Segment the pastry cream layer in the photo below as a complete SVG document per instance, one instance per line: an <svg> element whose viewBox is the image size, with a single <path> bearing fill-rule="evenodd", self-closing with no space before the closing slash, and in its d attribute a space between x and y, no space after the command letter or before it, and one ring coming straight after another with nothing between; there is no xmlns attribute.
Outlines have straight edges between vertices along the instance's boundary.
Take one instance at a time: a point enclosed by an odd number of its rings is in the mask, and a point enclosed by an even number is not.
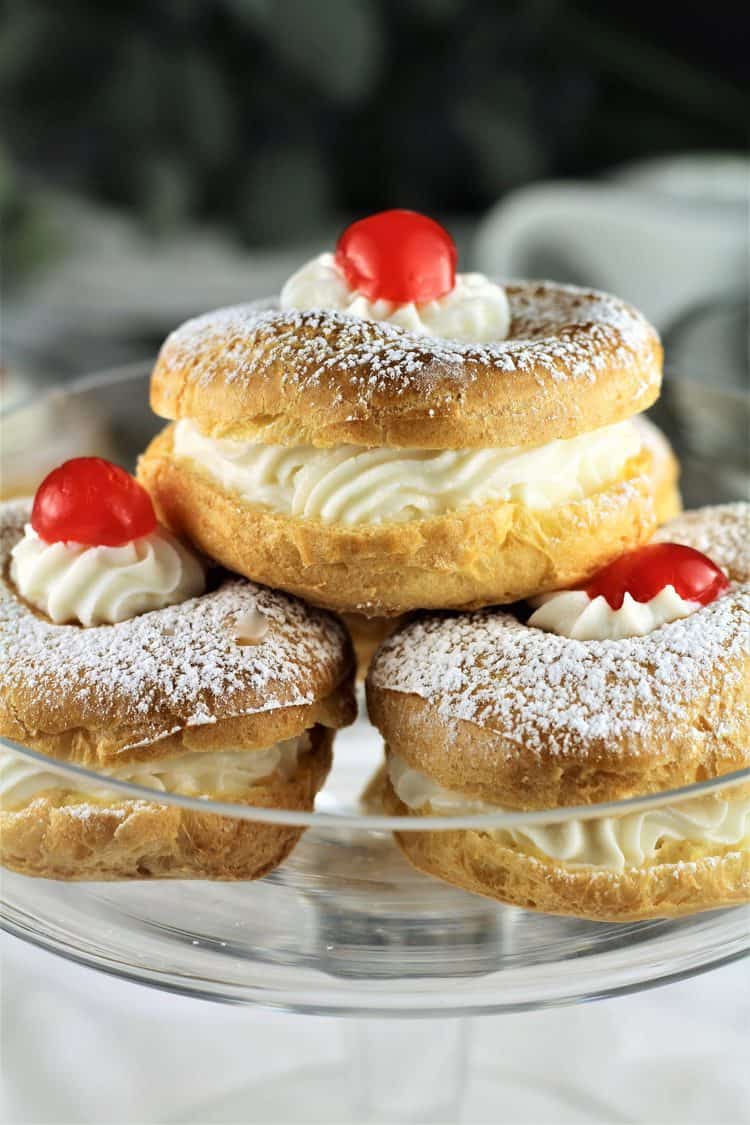
<svg viewBox="0 0 750 1125"><path fill-rule="evenodd" d="M45 542L27 523L24 536L12 549L10 575L20 594L57 624L76 620L85 626L119 623L145 611L163 608L201 594L205 585L203 568L196 556L162 528L119 547L93 546L72 542Z"/></svg>
<svg viewBox="0 0 750 1125"><path fill-rule="evenodd" d="M168 791L189 796L210 796L244 792L256 782L279 770L285 778L293 777L299 755L310 748L309 734L304 734L263 749L216 752L191 752L155 761L130 763L126 765L98 770L101 775L163 791ZM11 751L0 751L0 809L13 809L24 805L45 791L62 789L100 800L107 798L125 800L128 796L105 786L79 784L71 778L38 765Z"/></svg>
<svg viewBox="0 0 750 1125"><path fill-rule="evenodd" d="M621 607L616 610L611 608L603 595L591 599L585 590L556 591L530 600L536 611L528 619L527 625L558 635L580 640L610 640L647 635L663 625L686 617L701 608L701 603L682 598L670 583L647 602L639 602L626 592Z"/></svg>
<svg viewBox="0 0 750 1125"><path fill-rule="evenodd" d="M209 438L190 420L180 420L173 431L175 456L188 459L201 467L227 491L238 493L247 501L284 514L331 524L360 525L407 521L438 516L469 506L499 501L515 501L533 509L545 509L585 497L618 478L627 462L641 450L641 438L630 420L538 447L470 450L428 450L344 445L327 450L310 446L265 445L261 443Z"/></svg>
<svg viewBox="0 0 750 1125"><path fill-rule="evenodd" d="M420 304L411 303L399 304L383 299L371 301L363 294L351 289L331 253L324 253L303 265L283 286L280 302L282 309L320 309L340 311L369 321L388 321L414 334L479 343L497 341L507 338L511 320L509 303L504 288L481 274L456 274L454 288L441 298Z"/></svg>
<svg viewBox="0 0 750 1125"><path fill-rule="evenodd" d="M641 865L656 854L658 843L663 840L687 841L703 844L750 846L750 796L728 797L709 795L681 803L615 816L496 830L492 832L496 839L511 841L522 848L531 846L550 858L575 866L588 866L620 871ZM411 809L418 810L429 804L435 813L449 815L508 811L445 789L391 753L388 762L389 778L399 799Z"/></svg>

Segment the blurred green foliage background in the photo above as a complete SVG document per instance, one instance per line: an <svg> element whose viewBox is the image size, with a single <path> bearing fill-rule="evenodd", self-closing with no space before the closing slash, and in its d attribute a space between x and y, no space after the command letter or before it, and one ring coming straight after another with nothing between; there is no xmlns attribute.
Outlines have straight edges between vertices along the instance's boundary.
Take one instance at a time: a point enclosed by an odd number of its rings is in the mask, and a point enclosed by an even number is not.
<svg viewBox="0 0 750 1125"><path fill-rule="evenodd" d="M0 95L3 145L0 163L0 209L5 234L6 282L51 251L37 193L51 187L124 208L157 235L194 222L216 224L250 246L275 245L307 237L341 218L397 203L441 214L478 214L507 190L541 177L586 174L634 157L685 150L745 148L748 116L743 5L463 0L131 0L127 5L83 0L12 0L3 6L0 46Z"/></svg>

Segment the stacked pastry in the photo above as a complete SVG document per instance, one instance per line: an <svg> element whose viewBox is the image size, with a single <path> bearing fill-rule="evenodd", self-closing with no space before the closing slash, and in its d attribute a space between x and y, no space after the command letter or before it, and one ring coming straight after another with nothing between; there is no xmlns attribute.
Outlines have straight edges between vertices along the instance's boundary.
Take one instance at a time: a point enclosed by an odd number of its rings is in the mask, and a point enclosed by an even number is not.
<svg viewBox="0 0 750 1125"><path fill-rule="evenodd" d="M395 630L375 657L368 683L370 714L387 742L386 806L402 815L495 809L540 810L649 792L731 769L742 760L741 732L705 706L725 672L714 644L699 666L711 682L701 696L695 677L685 691L714 733L686 750L672 732L678 673L707 615L714 614L735 675L742 628L734 592L727 596L722 573L706 560L697 592L681 573L672 580L614 592L609 603L595 585L624 559L634 559L662 521L679 511L675 460L659 432L637 415L658 397L662 352L656 334L639 313L614 297L547 283L497 284L481 276L456 274L455 248L444 230L425 217L393 211L353 225L332 253L319 256L290 278L278 301L218 311L182 326L165 342L152 379L152 406L171 422L141 458L139 473L166 524L229 568L352 616L357 633L372 643L397 615L514 604L515 609L418 619ZM409 832L398 837L408 857L426 872L508 901L594 917L638 917L733 901L744 892L737 849L745 814L741 804L712 797L701 811L650 810L630 820L552 822L531 833ZM518 604L559 590L530 617ZM606 638L638 634L613 655ZM675 880L689 858L698 874ZM695 620L669 628L695 609Z"/></svg>
<svg viewBox="0 0 750 1125"><path fill-rule="evenodd" d="M503 287L477 274L455 274L455 246L437 223L409 212L387 212L349 227L334 254L322 254L293 275L277 301L220 310L187 323L167 338L152 376L153 410L172 421L145 452L138 471L166 524L231 569L249 578L290 591L328 609L386 618L419 609L467 608L508 602L580 581L655 531L658 505L675 506L672 468L632 419L659 396L662 352L656 333L636 309L603 294L547 283L521 283Z"/></svg>
<svg viewBox="0 0 750 1125"><path fill-rule="evenodd" d="M77 458L51 472L33 500L0 504L0 734L57 760L98 770L102 780L74 782L41 761L37 764L9 750L0 751L0 826L3 864L22 873L62 879L110 879L168 877L248 879L263 875L286 856L301 834L300 828L251 822L125 796L106 781L111 777L162 791L264 807L310 810L330 767L334 731L354 718L351 648L342 626L332 617L286 596L221 573L206 589L206 562L157 524L149 494L123 470L98 458Z"/></svg>
<svg viewBox="0 0 750 1125"><path fill-rule="evenodd" d="M383 797L389 811L410 816L579 808L575 816L546 814L535 823L501 829L399 833L399 844L416 867L461 886L527 908L617 921L676 915L743 902L750 898L750 784L727 787L681 801L658 794L750 767L750 504L734 504L687 514L669 523L653 543L622 556L581 587L532 600L532 604L447 617L429 616L411 624L383 644L368 673L369 712L388 745ZM650 798L644 807L591 814L586 806L638 796Z"/></svg>
<svg viewBox="0 0 750 1125"><path fill-rule="evenodd" d="M164 527L130 524L109 542L87 528L83 510L120 520L112 495L80 501L71 525L9 509L6 553L13 553L3 603L18 671L7 675L2 732L59 757L206 796L228 792L247 803L309 808L328 767L332 729L352 719L349 643L328 610L338 610L370 651L388 633L370 668L367 700L387 747L385 806L405 816L458 811L583 809L574 820L552 813L541 825L500 831L403 832L399 840L410 860L427 872L507 902L592 917L642 918L733 902L747 895L747 791L709 797L705 806L660 804L625 817L588 818L585 806L722 775L746 763L748 567L741 549L744 509L717 510L671 525L668 543L649 543L660 524L680 511L676 462L661 434L639 416L660 394L661 348L655 331L637 310L606 294L544 282L499 284L480 275L456 273L456 249L446 230L422 215L394 210L354 223L336 245L291 276L278 299L209 313L178 328L163 345L151 383L151 405L168 423L139 461L138 474ZM96 796L19 777L4 819L14 867L72 877L165 874L252 877L280 861L299 833L199 817L201 828L175 809L117 801L104 790ZM198 593L192 549L225 568L216 590ZM136 595L134 581L150 568L159 575ZM75 671L72 685L57 670L63 660ZM217 834L204 842L204 819Z"/></svg>

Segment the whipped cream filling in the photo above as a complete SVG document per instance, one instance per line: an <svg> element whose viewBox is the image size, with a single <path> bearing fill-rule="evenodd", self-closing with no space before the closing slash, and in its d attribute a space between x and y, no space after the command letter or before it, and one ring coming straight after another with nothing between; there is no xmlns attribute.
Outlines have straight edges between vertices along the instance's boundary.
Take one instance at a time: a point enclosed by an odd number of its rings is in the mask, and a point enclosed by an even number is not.
<svg viewBox="0 0 750 1125"><path fill-rule="evenodd" d="M684 618L701 608L701 603L683 599L670 583L647 602L638 602L628 592L624 595L622 606L616 610L611 607L603 595L591 598L585 590L559 591L537 597L530 604L536 608L526 624L545 631L578 640L604 640L646 635L665 624Z"/></svg>
<svg viewBox="0 0 750 1125"><path fill-rule="evenodd" d="M162 528L119 547L92 546L71 542L46 543L28 523L23 537L12 549L10 575L20 594L57 624L76 621L85 626L117 623L149 610L161 609L202 593L206 584L203 567L194 554Z"/></svg>
<svg viewBox="0 0 750 1125"><path fill-rule="evenodd" d="M179 755L154 761L133 762L121 766L97 769L103 778L110 777L162 791L197 797L207 797L244 792L256 782L278 771L284 779L291 779L296 769L299 755L310 750L310 734L306 732L298 737L280 742L264 749L205 752L190 751ZM119 801L128 799L126 795L102 785L80 786L72 779L37 764L12 751L4 750L0 752L0 809L11 809L21 807L41 794L53 790L73 792L98 800L113 799Z"/></svg>
<svg viewBox="0 0 750 1125"><path fill-rule="evenodd" d="M511 320L510 308L504 288L480 273L456 274L454 289L439 299L419 304L412 303L398 304L382 299L371 301L363 294L350 288L343 273L337 265L333 253L324 253L303 265L284 285L280 299L282 309L339 311L371 321L387 321L415 334L479 343L501 340L507 337Z"/></svg>
<svg viewBox="0 0 750 1125"><path fill-rule="evenodd" d="M640 453L641 438L630 420L533 448L494 448L474 450L428 450L344 445L328 449L305 446L268 445L252 441L216 439L204 435L192 420L182 419L174 427L174 449L176 456L194 461L227 491L235 492L250 502L290 516L348 525L371 524L429 518L469 506L498 501L514 501L538 510L583 498L617 478L630 458Z"/></svg>
<svg viewBox="0 0 750 1125"><path fill-rule="evenodd" d="M522 849L532 847L550 858L570 865L601 868L617 872L640 866L655 855L661 842L667 840L722 846L741 845L750 848L750 795L732 797L729 789L730 796L708 795L683 802L615 816L528 826L521 828L490 830L497 840L512 842ZM419 810L428 805L435 814L455 815L509 811L446 789L392 753L388 755L388 769L390 780L399 799L411 809Z"/></svg>

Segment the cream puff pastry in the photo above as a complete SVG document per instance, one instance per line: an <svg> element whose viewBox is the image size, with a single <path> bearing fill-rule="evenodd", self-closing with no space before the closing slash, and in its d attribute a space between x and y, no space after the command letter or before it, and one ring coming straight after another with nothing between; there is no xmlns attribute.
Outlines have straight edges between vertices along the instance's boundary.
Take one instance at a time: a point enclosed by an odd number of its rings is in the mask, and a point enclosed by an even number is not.
<svg viewBox="0 0 750 1125"><path fill-rule="evenodd" d="M284 859L301 835L302 829L233 819L126 796L106 784L109 777L192 796L221 799L251 806L309 810L329 770L335 729L354 720L353 653L344 629L334 618L286 596L226 575L204 592L204 565L167 532L135 513L127 487L103 520L100 501L92 503L94 533L80 513L61 511L61 490L39 517L43 485L32 510L27 500L0 504L0 735L59 760L98 770L102 781L80 785L7 749L0 750L0 850L3 865L26 874L61 879L200 878L245 879L260 877ZM54 537L66 530L78 539Z"/></svg>
<svg viewBox="0 0 750 1125"><path fill-rule="evenodd" d="M149 445L137 468L166 524L231 569L340 611L390 617L418 608L467 608L509 601L584 579L614 556L648 538L656 526L653 455L630 419L657 399L661 378L661 347L655 331L635 309L606 294L549 283L523 282L502 286L477 274L456 274L454 243L436 223L410 212L387 212L349 227L335 252L317 257L289 280L278 300L220 310L184 324L166 340L152 375L151 407L172 423Z"/></svg>
<svg viewBox="0 0 750 1125"><path fill-rule="evenodd" d="M657 521L660 526L678 515L682 509L682 501L679 486L680 465L668 440L662 431L647 416L637 416L633 421L644 447L649 452L651 459L651 466L650 470L654 493L654 503Z"/></svg>
<svg viewBox="0 0 750 1125"><path fill-rule="evenodd" d="M382 642L406 621L406 617L388 618L379 617L369 618L361 614L343 613L342 619L351 637L357 663L357 675L359 680L364 680L372 658Z"/></svg>
<svg viewBox="0 0 750 1125"><path fill-rule="evenodd" d="M391 812L409 815L565 808L661 792L750 767L750 504L732 504L689 513L672 521L651 544L612 563L584 588L541 597L528 619L503 610L417 620L385 642L371 665L368 681L368 711L386 741L388 774L384 801ZM451 883L523 907L596 919L626 920L679 915L750 899L750 784L686 800L594 819L562 820L516 829L409 832L396 834L401 848L416 866Z"/></svg>

